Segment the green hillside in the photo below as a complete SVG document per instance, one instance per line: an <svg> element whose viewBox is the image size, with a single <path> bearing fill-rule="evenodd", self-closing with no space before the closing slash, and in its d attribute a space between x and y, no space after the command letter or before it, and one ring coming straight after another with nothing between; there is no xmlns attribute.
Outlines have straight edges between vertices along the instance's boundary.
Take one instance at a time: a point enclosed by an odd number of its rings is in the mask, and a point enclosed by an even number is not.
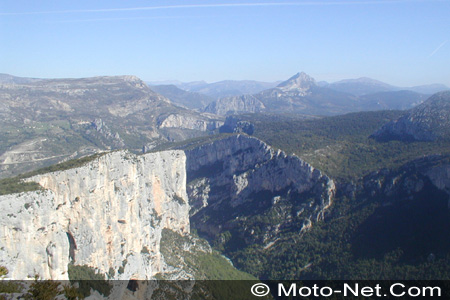
<svg viewBox="0 0 450 300"><path fill-rule="evenodd" d="M383 125L390 121L398 118L404 112L398 111L378 111L376 112L362 112L311 120L274 120L263 115L249 115L241 117L251 122L255 125L254 135L270 145L283 150L289 154L294 153L317 168L332 177L341 181L353 180L372 171L384 168L395 168L409 161L426 155L450 153L450 142L441 141L435 142L411 142L393 141L380 143L368 137Z"/></svg>

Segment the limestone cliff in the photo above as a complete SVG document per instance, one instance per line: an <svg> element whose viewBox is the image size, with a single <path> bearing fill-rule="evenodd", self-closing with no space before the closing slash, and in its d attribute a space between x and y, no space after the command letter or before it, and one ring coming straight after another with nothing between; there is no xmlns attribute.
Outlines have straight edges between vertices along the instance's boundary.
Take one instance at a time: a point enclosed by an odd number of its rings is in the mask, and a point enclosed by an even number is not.
<svg viewBox="0 0 450 300"><path fill-rule="evenodd" d="M170 114L169 116L165 117L160 121L159 128L179 128L196 130L201 131L212 131L220 127L223 123L222 121L218 121L214 119L209 119L204 115L200 118L197 116L192 116L177 114Z"/></svg>
<svg viewBox="0 0 450 300"><path fill-rule="evenodd" d="M189 233L188 205L186 191L185 154L181 151L167 151L137 156L121 151L106 154L82 167L35 176L28 180L39 182L46 190L40 191L1 196L0 201L1 212L0 227L0 263L9 269L8 277L17 279L32 278L37 274L42 278L57 279L68 279L67 264L88 265L115 279L148 279L165 269L165 262L160 251L161 232L165 228L181 234Z"/></svg>
<svg viewBox="0 0 450 300"><path fill-rule="evenodd" d="M296 156L288 156L282 151L273 149L258 139L242 135L236 135L197 147L186 151L187 160L188 192L191 208L191 222L198 229L205 232L213 238L226 229L238 229L239 233L250 243L257 242L268 242L275 239L278 231L283 228L300 231L308 227L313 222L323 219L325 210L331 205L335 190L334 182L329 178ZM249 226L249 220L255 217L269 214L274 210L279 210L280 216L270 224ZM263 234L257 235L254 230L258 227Z"/></svg>

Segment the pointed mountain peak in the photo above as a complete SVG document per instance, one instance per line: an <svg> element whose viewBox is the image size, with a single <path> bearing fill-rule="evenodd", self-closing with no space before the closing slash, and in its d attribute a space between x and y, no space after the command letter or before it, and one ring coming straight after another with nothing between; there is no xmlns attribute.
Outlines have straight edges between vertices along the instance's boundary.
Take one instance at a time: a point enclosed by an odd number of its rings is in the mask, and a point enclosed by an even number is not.
<svg viewBox="0 0 450 300"><path fill-rule="evenodd" d="M286 91L289 90L299 90L304 91L309 90L309 88L316 85L314 78L310 77L310 76L303 72L296 74L287 80L279 84L277 87L281 89Z"/></svg>

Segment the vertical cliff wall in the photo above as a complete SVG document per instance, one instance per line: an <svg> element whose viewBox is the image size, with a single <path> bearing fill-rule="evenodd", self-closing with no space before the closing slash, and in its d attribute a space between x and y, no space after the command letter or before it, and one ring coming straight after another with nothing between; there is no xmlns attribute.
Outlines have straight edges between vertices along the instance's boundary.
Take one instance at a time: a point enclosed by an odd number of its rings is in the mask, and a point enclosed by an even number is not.
<svg viewBox="0 0 450 300"><path fill-rule="evenodd" d="M57 279L68 279L67 269L69 263L92 266L102 273L108 273L115 279L147 279L164 269L165 262L160 252L161 229L166 228L178 233L184 234L189 232L188 204L186 190L185 154L181 151L167 151L136 156L122 151L106 154L82 167L63 171L39 175L29 179L42 185L47 190L18 194L0 196L1 217L0 222L0 265L6 266L10 272L7 277L19 279L32 278L37 274L42 278Z"/></svg>
<svg viewBox="0 0 450 300"><path fill-rule="evenodd" d="M256 242L268 243L275 240L279 230L284 229L301 231L308 228L315 221L323 219L325 210L331 205L335 190L335 185L332 180L296 156L288 156L283 151L275 150L260 140L244 135L235 135L197 147L191 150L186 150L188 182L187 188L191 207L191 221L194 227L207 234L212 238L220 238L220 233L229 230L234 231L250 244ZM250 221L250 219L264 218L269 215L277 216L264 224ZM258 230L262 234L255 234Z"/></svg>

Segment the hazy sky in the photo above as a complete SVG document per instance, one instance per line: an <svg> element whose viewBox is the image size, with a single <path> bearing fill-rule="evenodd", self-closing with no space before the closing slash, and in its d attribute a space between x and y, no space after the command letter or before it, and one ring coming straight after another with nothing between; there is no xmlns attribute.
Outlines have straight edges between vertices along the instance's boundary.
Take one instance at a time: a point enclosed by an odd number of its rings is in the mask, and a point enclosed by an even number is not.
<svg viewBox="0 0 450 300"><path fill-rule="evenodd" d="M132 74L149 81L176 79L183 81L205 80L210 82L228 79L252 79L266 81L283 80L302 70L319 80L335 81L340 79L366 76L397 85L404 86L442 82L450 87L450 1L441 0L365 1L301 1L297 0L277 1L134 1L42 1L0 0L0 73L31 77L79 77Z"/></svg>

